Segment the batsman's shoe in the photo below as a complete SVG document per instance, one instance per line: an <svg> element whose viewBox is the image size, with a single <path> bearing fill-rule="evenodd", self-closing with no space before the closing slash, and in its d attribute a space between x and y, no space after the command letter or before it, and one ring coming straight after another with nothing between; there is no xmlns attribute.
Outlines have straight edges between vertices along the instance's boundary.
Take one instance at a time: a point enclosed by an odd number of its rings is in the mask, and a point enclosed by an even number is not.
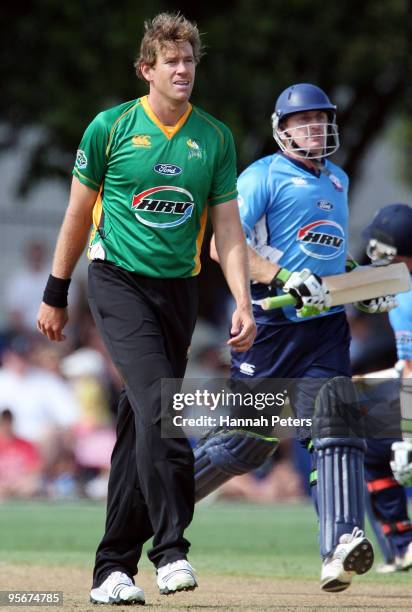
<svg viewBox="0 0 412 612"><path fill-rule="evenodd" d="M177 591L187 591L195 589L198 586L197 579L194 568L189 564L187 560L179 560L160 567L157 571L157 583L161 594L165 594L166 595L174 593Z"/></svg>
<svg viewBox="0 0 412 612"><path fill-rule="evenodd" d="M369 540L365 537L363 531L355 527L352 533L344 534L340 537L339 543L333 554L324 561L321 574L321 587L324 591L331 592L339 592L347 589L350 585L354 575L360 575L365 573L373 566L374 554L372 546Z"/></svg>
<svg viewBox="0 0 412 612"><path fill-rule="evenodd" d="M116 604L125 605L138 604L142 605L145 604L145 598L143 590L134 584L130 577L124 573L119 571L115 571L110 574L99 587L92 589L90 595L90 601L95 604Z"/></svg>
<svg viewBox="0 0 412 612"><path fill-rule="evenodd" d="M406 571L411 569L412 567L412 541L408 546L405 552L402 556L396 558L397 569L401 571Z"/></svg>
<svg viewBox="0 0 412 612"><path fill-rule="evenodd" d="M375 571L380 574L387 574L396 572L400 571L398 564L394 561L395 562L385 563L380 563L375 567Z"/></svg>
<svg viewBox="0 0 412 612"><path fill-rule="evenodd" d="M387 563L383 563L379 564L376 568L376 572L381 574L398 572L411 570L412 566L412 542L410 542L403 555L397 556L393 562Z"/></svg>

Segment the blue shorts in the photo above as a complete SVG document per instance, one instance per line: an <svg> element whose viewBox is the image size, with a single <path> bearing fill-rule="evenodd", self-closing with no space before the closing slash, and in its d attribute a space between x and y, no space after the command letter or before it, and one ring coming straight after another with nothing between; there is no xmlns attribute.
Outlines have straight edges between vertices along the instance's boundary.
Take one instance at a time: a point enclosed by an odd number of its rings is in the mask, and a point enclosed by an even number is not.
<svg viewBox="0 0 412 612"><path fill-rule="evenodd" d="M268 379L317 379L312 381L307 380L301 386L293 384L293 392L290 396L294 411L299 418L311 418L313 414L314 399L325 380L339 376L351 377L351 371L349 351L351 336L345 313L338 314L292 324L276 326L259 324L256 339L251 349L241 353L232 352L231 376L234 380L255 378ZM310 438L310 428L298 428L298 438Z"/></svg>

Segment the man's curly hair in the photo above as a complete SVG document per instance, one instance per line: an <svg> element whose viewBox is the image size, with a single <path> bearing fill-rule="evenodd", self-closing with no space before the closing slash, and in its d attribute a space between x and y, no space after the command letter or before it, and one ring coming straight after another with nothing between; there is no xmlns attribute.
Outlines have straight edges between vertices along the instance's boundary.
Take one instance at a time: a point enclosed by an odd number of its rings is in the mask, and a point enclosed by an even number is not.
<svg viewBox="0 0 412 612"><path fill-rule="evenodd" d="M191 22L179 13L173 14L164 12L159 14L152 20L145 21L145 33L141 42L139 55L134 64L138 78L144 78L141 71L142 65L154 66L156 62L158 52L170 44L189 42L192 46L195 63L199 62L203 52L199 31L196 24Z"/></svg>

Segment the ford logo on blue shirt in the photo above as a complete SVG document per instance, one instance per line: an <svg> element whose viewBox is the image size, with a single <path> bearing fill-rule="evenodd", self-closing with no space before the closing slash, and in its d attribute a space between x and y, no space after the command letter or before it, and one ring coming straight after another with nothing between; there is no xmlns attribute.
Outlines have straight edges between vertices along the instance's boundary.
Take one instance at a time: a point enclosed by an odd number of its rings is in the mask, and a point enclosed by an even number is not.
<svg viewBox="0 0 412 612"><path fill-rule="evenodd" d="M160 173L158 174L173 176L178 175L182 173L182 168L176 165L170 164L165 164L159 163L161 164L156 164L154 167L155 172Z"/></svg>
<svg viewBox="0 0 412 612"><path fill-rule="evenodd" d="M333 204L326 200L321 200L317 202L317 206L322 210L329 211L333 209L334 208Z"/></svg>

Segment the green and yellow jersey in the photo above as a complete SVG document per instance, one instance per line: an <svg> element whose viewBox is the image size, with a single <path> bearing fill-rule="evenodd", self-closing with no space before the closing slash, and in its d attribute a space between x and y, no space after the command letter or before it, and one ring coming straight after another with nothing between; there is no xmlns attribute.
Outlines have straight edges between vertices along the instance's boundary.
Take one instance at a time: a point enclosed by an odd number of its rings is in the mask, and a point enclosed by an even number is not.
<svg viewBox="0 0 412 612"><path fill-rule="evenodd" d="M99 192L93 212L93 227L89 248L89 258L108 260L129 271L153 277L187 277L195 275L200 271L200 253L207 217L208 206L214 206L236 197L236 166L234 142L230 131L226 126L195 106L189 105L188 110L173 127L163 125L154 114L148 103L147 96L99 113L87 128L80 144L73 173L82 183Z"/></svg>

